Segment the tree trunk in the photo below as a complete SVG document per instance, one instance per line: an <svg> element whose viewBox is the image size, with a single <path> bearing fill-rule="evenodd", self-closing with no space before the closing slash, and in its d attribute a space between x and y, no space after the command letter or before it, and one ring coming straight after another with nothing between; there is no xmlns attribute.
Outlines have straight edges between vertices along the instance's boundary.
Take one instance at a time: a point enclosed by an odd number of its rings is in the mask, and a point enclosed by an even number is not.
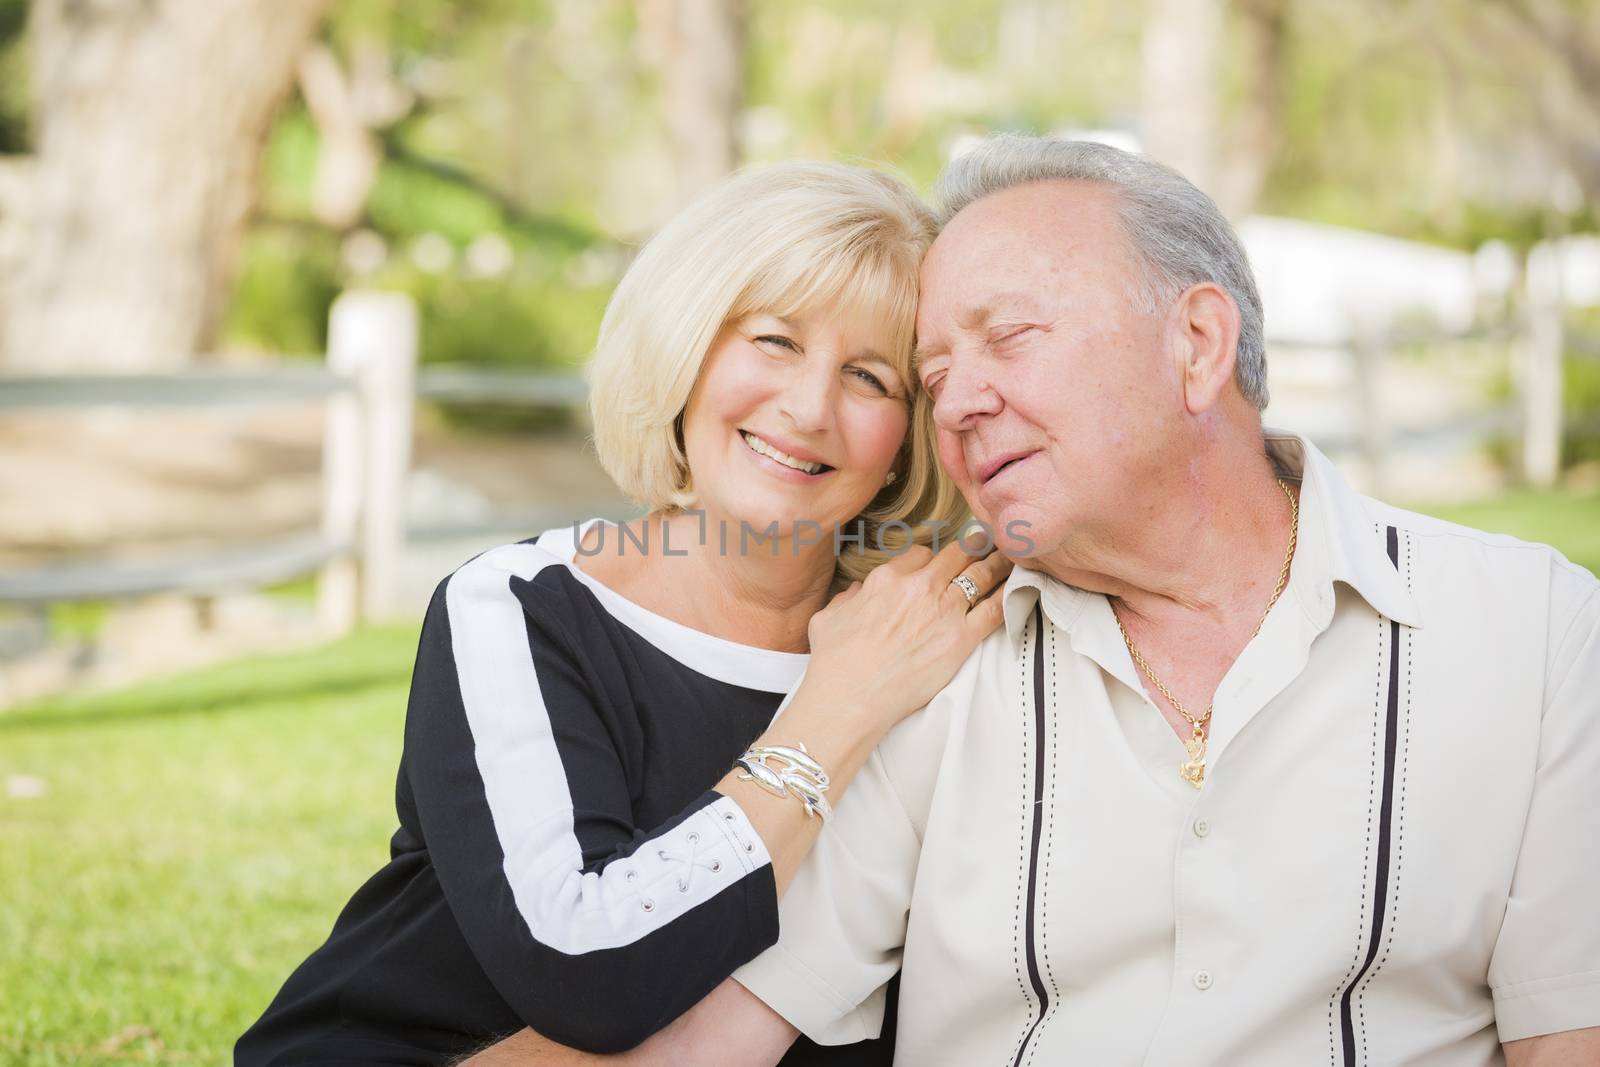
<svg viewBox="0 0 1600 1067"><path fill-rule="evenodd" d="M1229 125L1227 161L1218 169L1216 195L1220 207L1231 218L1240 219L1255 210L1282 143L1282 108L1287 92L1288 0L1242 0L1235 5L1241 20L1243 85L1243 97Z"/></svg>
<svg viewBox="0 0 1600 1067"><path fill-rule="evenodd" d="M330 0L35 0L30 29L35 82L37 155L24 209L27 253L7 291L8 312L0 326L0 370L40 373L137 373L181 367L211 343L228 296L237 244L255 197L260 153L273 116L294 82L297 61Z"/></svg>
<svg viewBox="0 0 1600 1067"><path fill-rule="evenodd" d="M645 0L641 7L641 26L647 38L647 50L659 63L679 203L687 201L707 185L731 172L739 161L737 122L743 94L746 29L745 0Z"/></svg>
<svg viewBox="0 0 1600 1067"><path fill-rule="evenodd" d="M1217 141L1219 125L1218 78L1224 13L1222 0L1151 0L1143 34L1143 72L1141 111L1142 143L1146 154L1177 169L1198 187L1214 195L1217 191Z"/></svg>

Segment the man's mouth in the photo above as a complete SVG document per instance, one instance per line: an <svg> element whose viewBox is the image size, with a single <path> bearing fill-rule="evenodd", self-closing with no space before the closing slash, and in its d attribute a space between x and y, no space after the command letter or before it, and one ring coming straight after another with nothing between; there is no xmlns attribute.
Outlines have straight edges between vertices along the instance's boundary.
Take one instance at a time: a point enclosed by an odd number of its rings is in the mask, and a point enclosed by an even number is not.
<svg viewBox="0 0 1600 1067"><path fill-rule="evenodd" d="M997 456L980 465L976 472L979 485L985 485L1002 472L1034 455L1034 451L1018 451Z"/></svg>
<svg viewBox="0 0 1600 1067"><path fill-rule="evenodd" d="M828 465L817 461L799 458L784 451L762 438L748 431L741 430L741 436L751 450L790 468L809 475L819 475L836 469Z"/></svg>

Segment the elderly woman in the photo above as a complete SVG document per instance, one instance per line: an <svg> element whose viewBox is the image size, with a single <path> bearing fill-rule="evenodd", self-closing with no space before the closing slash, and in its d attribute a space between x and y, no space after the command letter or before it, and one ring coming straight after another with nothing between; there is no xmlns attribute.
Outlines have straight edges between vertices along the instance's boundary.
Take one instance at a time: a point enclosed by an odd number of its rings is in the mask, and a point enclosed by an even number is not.
<svg viewBox="0 0 1600 1067"><path fill-rule="evenodd" d="M409 705L390 861L353 896L326 942L297 971L236 1048L237 1063L443 1063L526 1027L562 1044L600 1052L631 1047L687 1009L777 938L777 902L831 809L887 729L932 698L1001 615L993 591L1008 565L951 543L937 553L919 543L961 518L960 499L936 468L925 400L909 367L918 263L932 236L929 213L902 182L862 168L794 163L739 175L708 193L648 243L613 295L592 364L594 441L607 472L648 514L621 527L595 520L481 554L440 584L424 623Z"/></svg>

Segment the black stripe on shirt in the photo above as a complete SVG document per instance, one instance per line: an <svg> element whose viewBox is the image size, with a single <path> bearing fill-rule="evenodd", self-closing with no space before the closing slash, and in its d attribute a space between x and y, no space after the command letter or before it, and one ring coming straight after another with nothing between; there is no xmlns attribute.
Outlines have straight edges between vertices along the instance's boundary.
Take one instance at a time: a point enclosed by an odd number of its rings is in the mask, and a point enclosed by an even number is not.
<svg viewBox="0 0 1600 1067"><path fill-rule="evenodd" d="M1356 1067L1354 1022L1352 1012L1352 996L1375 960L1382 940L1388 891L1394 790L1394 773L1398 728L1398 710L1399 624L1391 618L1388 622L1389 645L1382 784L1372 919L1365 957L1359 969L1347 982L1340 996L1340 1033L1344 1067ZM1398 570L1398 530L1390 525L1386 534L1387 552L1391 562Z"/></svg>
<svg viewBox="0 0 1600 1067"><path fill-rule="evenodd" d="M1045 763L1046 715L1044 692L1044 658L1043 654L1044 622L1040 606L1036 604L1034 612L1034 639L1032 679L1035 741L1034 775L1031 837L1027 881L1025 938L1026 966L1030 983L1038 1003L1039 1010L1017 1050L1012 1067L1018 1067L1048 1008L1048 996L1041 978L1035 944L1036 936L1036 895L1042 826L1041 800L1043 795Z"/></svg>

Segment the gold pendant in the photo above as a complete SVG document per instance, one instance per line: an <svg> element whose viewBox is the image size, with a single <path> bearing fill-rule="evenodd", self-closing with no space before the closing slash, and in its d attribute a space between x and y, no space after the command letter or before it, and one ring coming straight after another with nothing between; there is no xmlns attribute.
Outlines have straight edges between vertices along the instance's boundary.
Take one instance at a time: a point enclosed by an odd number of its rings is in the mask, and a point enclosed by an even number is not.
<svg viewBox="0 0 1600 1067"><path fill-rule="evenodd" d="M1198 789L1202 787L1205 771L1206 739L1202 729L1197 726L1194 730L1192 737L1184 743L1189 759L1179 767L1180 776Z"/></svg>

